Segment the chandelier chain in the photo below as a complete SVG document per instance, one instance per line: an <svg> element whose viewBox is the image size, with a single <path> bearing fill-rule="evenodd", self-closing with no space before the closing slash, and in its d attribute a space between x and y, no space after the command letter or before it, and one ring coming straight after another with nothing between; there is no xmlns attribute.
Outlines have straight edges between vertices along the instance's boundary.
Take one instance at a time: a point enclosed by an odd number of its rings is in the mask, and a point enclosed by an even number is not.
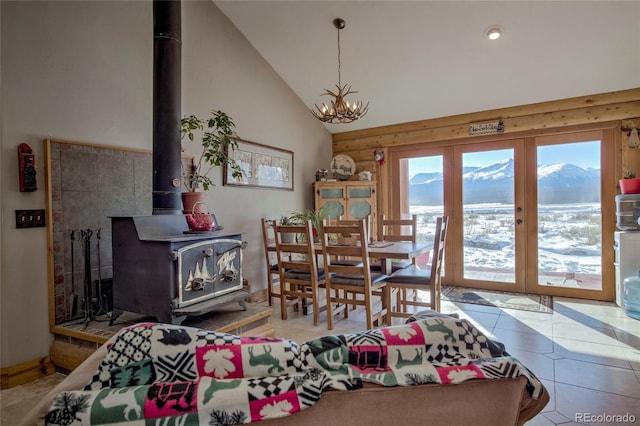
<svg viewBox="0 0 640 426"><path fill-rule="evenodd" d="M338 83L336 86L337 91L333 91L326 89L322 95L328 96L332 99L327 103L323 103L319 105L315 105L311 111L313 115L321 121L329 123L350 123L364 116L368 111L368 101L365 105L362 101L352 101L346 100L347 95L358 93L357 91L351 90L351 86L347 84L343 86L341 80L341 57L340 30L345 27L345 21L337 17L333 22L338 31L337 37L338 47Z"/></svg>
<svg viewBox="0 0 640 426"><path fill-rule="evenodd" d="M338 33L337 37L338 39L338 86L342 87L341 86L341 57L340 38L340 28L337 29Z"/></svg>

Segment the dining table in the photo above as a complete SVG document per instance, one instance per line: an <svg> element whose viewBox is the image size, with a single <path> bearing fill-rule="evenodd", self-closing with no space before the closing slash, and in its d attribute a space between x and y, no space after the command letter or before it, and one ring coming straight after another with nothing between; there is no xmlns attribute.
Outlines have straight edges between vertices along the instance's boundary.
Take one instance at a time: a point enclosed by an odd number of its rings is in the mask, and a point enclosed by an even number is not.
<svg viewBox="0 0 640 426"><path fill-rule="evenodd" d="M368 243L369 251L369 256L380 260L381 266L381 273L386 274L391 274L391 265L393 260L411 260L420 255L428 252L432 249L433 245L429 243L421 242L411 243L413 242L398 242L375 241ZM322 243L315 243L315 251L317 255L323 254ZM275 243L268 244L268 250L276 252Z"/></svg>

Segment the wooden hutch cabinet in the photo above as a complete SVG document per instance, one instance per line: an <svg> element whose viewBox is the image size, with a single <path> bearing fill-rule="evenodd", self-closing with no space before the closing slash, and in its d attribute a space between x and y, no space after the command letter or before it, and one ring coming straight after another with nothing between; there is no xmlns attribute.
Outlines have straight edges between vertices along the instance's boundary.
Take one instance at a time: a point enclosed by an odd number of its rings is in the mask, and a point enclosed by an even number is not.
<svg viewBox="0 0 640 426"><path fill-rule="evenodd" d="M365 218L370 214L371 220L369 225L372 233L371 237L375 237L377 213L376 182L372 181L339 181L335 182L314 182L314 188L315 206L316 210L324 206L326 212L329 217L333 219L340 217L343 219L360 219Z"/></svg>

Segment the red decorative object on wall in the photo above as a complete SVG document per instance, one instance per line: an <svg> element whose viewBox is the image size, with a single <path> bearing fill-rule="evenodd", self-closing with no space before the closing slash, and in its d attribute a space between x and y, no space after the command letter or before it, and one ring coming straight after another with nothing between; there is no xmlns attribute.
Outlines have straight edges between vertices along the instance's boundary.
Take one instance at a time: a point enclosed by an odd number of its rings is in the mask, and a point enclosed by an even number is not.
<svg viewBox="0 0 640 426"><path fill-rule="evenodd" d="M32 192L37 190L37 186L35 164L35 157L30 146L25 143L21 143L18 147L19 175L19 187L21 192Z"/></svg>

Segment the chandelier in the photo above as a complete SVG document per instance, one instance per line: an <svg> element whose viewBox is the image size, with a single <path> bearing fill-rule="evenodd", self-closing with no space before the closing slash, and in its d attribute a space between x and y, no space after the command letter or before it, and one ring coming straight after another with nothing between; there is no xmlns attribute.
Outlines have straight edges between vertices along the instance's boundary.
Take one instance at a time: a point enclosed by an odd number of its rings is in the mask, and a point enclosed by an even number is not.
<svg viewBox="0 0 640 426"><path fill-rule="evenodd" d="M365 105L360 101L349 101L345 99L348 95L359 92L351 90L351 86L346 84L342 85L341 80L340 37L340 30L345 28L345 21L340 18L333 19L333 25L338 29L338 77L337 92L326 89L322 95L330 96L332 98L329 104L323 102L320 106L314 105L315 109L310 109L315 117L324 122L331 123L350 123L362 117L367 113L369 102Z"/></svg>

